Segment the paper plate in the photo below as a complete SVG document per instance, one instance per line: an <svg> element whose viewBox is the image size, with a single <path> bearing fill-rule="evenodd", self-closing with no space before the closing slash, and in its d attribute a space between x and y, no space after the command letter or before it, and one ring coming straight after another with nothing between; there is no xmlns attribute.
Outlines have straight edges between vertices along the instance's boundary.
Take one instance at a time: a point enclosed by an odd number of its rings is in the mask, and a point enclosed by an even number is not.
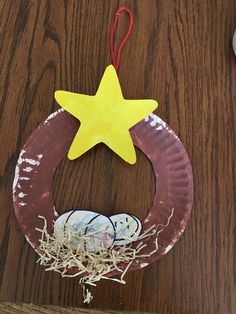
<svg viewBox="0 0 236 314"><path fill-rule="evenodd" d="M131 266L130 270L144 267L158 259L172 248L183 232L189 219L193 198L193 182L191 165L184 147L175 133L156 115L152 114L131 129L131 133L134 143L151 161L156 178L156 191L152 207L147 218L143 221L143 232L153 225L165 225L173 210L173 215L168 226L160 233L158 238L159 248L157 252L149 257L136 259ZM21 229L27 240L38 253L40 253L39 244L40 233L34 228L42 228L42 221L38 216L43 216L47 219L48 231L52 230L53 221L59 216L54 207L52 185L54 171L65 156L79 127L79 121L61 108L51 115L35 129L20 153L15 172L13 187L13 198L15 213ZM155 248L156 234L145 241L147 245L142 253L149 253Z"/></svg>

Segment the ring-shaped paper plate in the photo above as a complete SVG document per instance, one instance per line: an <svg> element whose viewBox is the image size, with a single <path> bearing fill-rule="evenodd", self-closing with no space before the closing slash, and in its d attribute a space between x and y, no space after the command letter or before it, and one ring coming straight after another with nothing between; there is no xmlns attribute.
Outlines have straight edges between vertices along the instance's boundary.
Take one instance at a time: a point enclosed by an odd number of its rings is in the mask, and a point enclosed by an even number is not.
<svg viewBox="0 0 236 314"><path fill-rule="evenodd" d="M165 225L174 208L173 216L168 226L158 235L159 249L155 254L134 260L129 270L139 269L157 260L171 249L182 234L189 219L193 200L193 182L191 165L185 149L177 135L156 115L152 114L131 129L131 134L135 145L150 159L156 178L156 190L152 208L143 223L143 232L154 225L161 224ZM66 154L79 127L79 121L61 108L51 115L35 129L21 151L16 167L13 188L14 209L21 229L27 240L36 251L40 253L39 243L40 233L34 228L42 228L43 221L37 216L44 216L47 221L49 233L53 226L53 221L58 217L53 200L52 183L55 170ZM154 250L157 235L155 234L146 241L147 246L143 249L142 254L147 254ZM110 276L117 274L113 272Z"/></svg>

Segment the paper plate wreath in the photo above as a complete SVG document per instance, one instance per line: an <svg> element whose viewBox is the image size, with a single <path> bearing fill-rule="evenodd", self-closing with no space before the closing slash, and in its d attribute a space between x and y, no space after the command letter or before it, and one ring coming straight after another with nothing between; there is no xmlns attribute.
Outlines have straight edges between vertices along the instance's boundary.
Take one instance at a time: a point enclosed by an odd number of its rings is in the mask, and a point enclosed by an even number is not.
<svg viewBox="0 0 236 314"><path fill-rule="evenodd" d="M106 68L96 94L91 96L64 91L55 91L55 99L62 108L53 113L35 129L21 151L16 167L13 188L13 197L15 213L21 229L27 240L40 256L39 261L48 270L54 270L66 277L79 276L83 290L84 302L90 303L92 297L87 285L94 286L101 279L109 279L125 284L124 276L127 271L143 268L169 251L184 231L190 215L193 197L193 182L191 165L184 147L175 133L158 117L152 113L157 107L157 102L153 100L128 100L123 98L116 70L118 69L121 51L130 34L133 21L132 13L126 8L121 8L116 13L111 33L110 42L113 64ZM146 219L142 222L136 217L127 213L113 215L109 217L88 209L72 209L59 216L54 206L52 191L52 183L54 171L67 153L70 160L77 158L102 141L126 162L133 164L136 160L134 145L140 149L150 159L156 178L156 192L152 207ZM114 55L113 36L118 17L122 11L128 12L130 19L129 30L118 51L116 60Z"/></svg>

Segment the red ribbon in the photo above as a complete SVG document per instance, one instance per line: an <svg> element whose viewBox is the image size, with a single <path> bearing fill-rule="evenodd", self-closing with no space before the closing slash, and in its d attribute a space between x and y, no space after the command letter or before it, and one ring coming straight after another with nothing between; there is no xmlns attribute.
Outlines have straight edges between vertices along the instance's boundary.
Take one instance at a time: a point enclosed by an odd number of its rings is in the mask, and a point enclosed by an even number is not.
<svg viewBox="0 0 236 314"><path fill-rule="evenodd" d="M116 70L117 71L119 67L121 53L122 49L127 41L131 33L132 28L133 24L133 16L131 12L128 8L124 7L122 7L116 11L115 14L114 22L112 26L110 37L110 47L112 62ZM117 55L117 59L115 56L114 47L114 33L118 20L118 18L121 12L127 12L129 16L130 22L129 20L129 25L128 30L125 37L120 45L118 49Z"/></svg>

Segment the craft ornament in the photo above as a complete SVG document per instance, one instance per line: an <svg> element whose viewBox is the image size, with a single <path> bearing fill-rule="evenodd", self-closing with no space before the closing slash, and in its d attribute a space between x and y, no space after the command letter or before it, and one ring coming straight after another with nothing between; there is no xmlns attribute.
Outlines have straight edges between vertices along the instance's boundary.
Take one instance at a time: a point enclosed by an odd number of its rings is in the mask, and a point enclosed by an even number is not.
<svg viewBox="0 0 236 314"><path fill-rule="evenodd" d="M193 200L193 182L191 165L185 149L178 137L166 123L152 112L158 106L155 100L128 100L123 98L117 74L121 51L131 32L133 21L132 13L126 7L116 11L110 39L110 45L113 64L107 67L101 80L97 93L92 96L63 91L54 92L56 100L62 108L53 113L35 129L21 151L16 166L13 187L13 201L15 213L21 229L26 239L39 255L38 262L49 270L61 273L62 277L78 277L83 290L84 303L89 303L93 298L88 288L88 284L94 286L102 279L109 279L124 284L124 277L127 272L145 267L157 260L172 248L183 232L189 219ZM136 161L134 145L142 151L151 162L156 180L155 185L155 195L152 207L142 223L137 216L126 213L118 213L108 216L86 209L74 209L58 214L53 201L52 183L54 172L68 152L69 159L75 159L102 141L125 161L132 164ZM121 12L126 12L130 19L129 29L118 50L116 59L114 52L114 30Z"/></svg>

